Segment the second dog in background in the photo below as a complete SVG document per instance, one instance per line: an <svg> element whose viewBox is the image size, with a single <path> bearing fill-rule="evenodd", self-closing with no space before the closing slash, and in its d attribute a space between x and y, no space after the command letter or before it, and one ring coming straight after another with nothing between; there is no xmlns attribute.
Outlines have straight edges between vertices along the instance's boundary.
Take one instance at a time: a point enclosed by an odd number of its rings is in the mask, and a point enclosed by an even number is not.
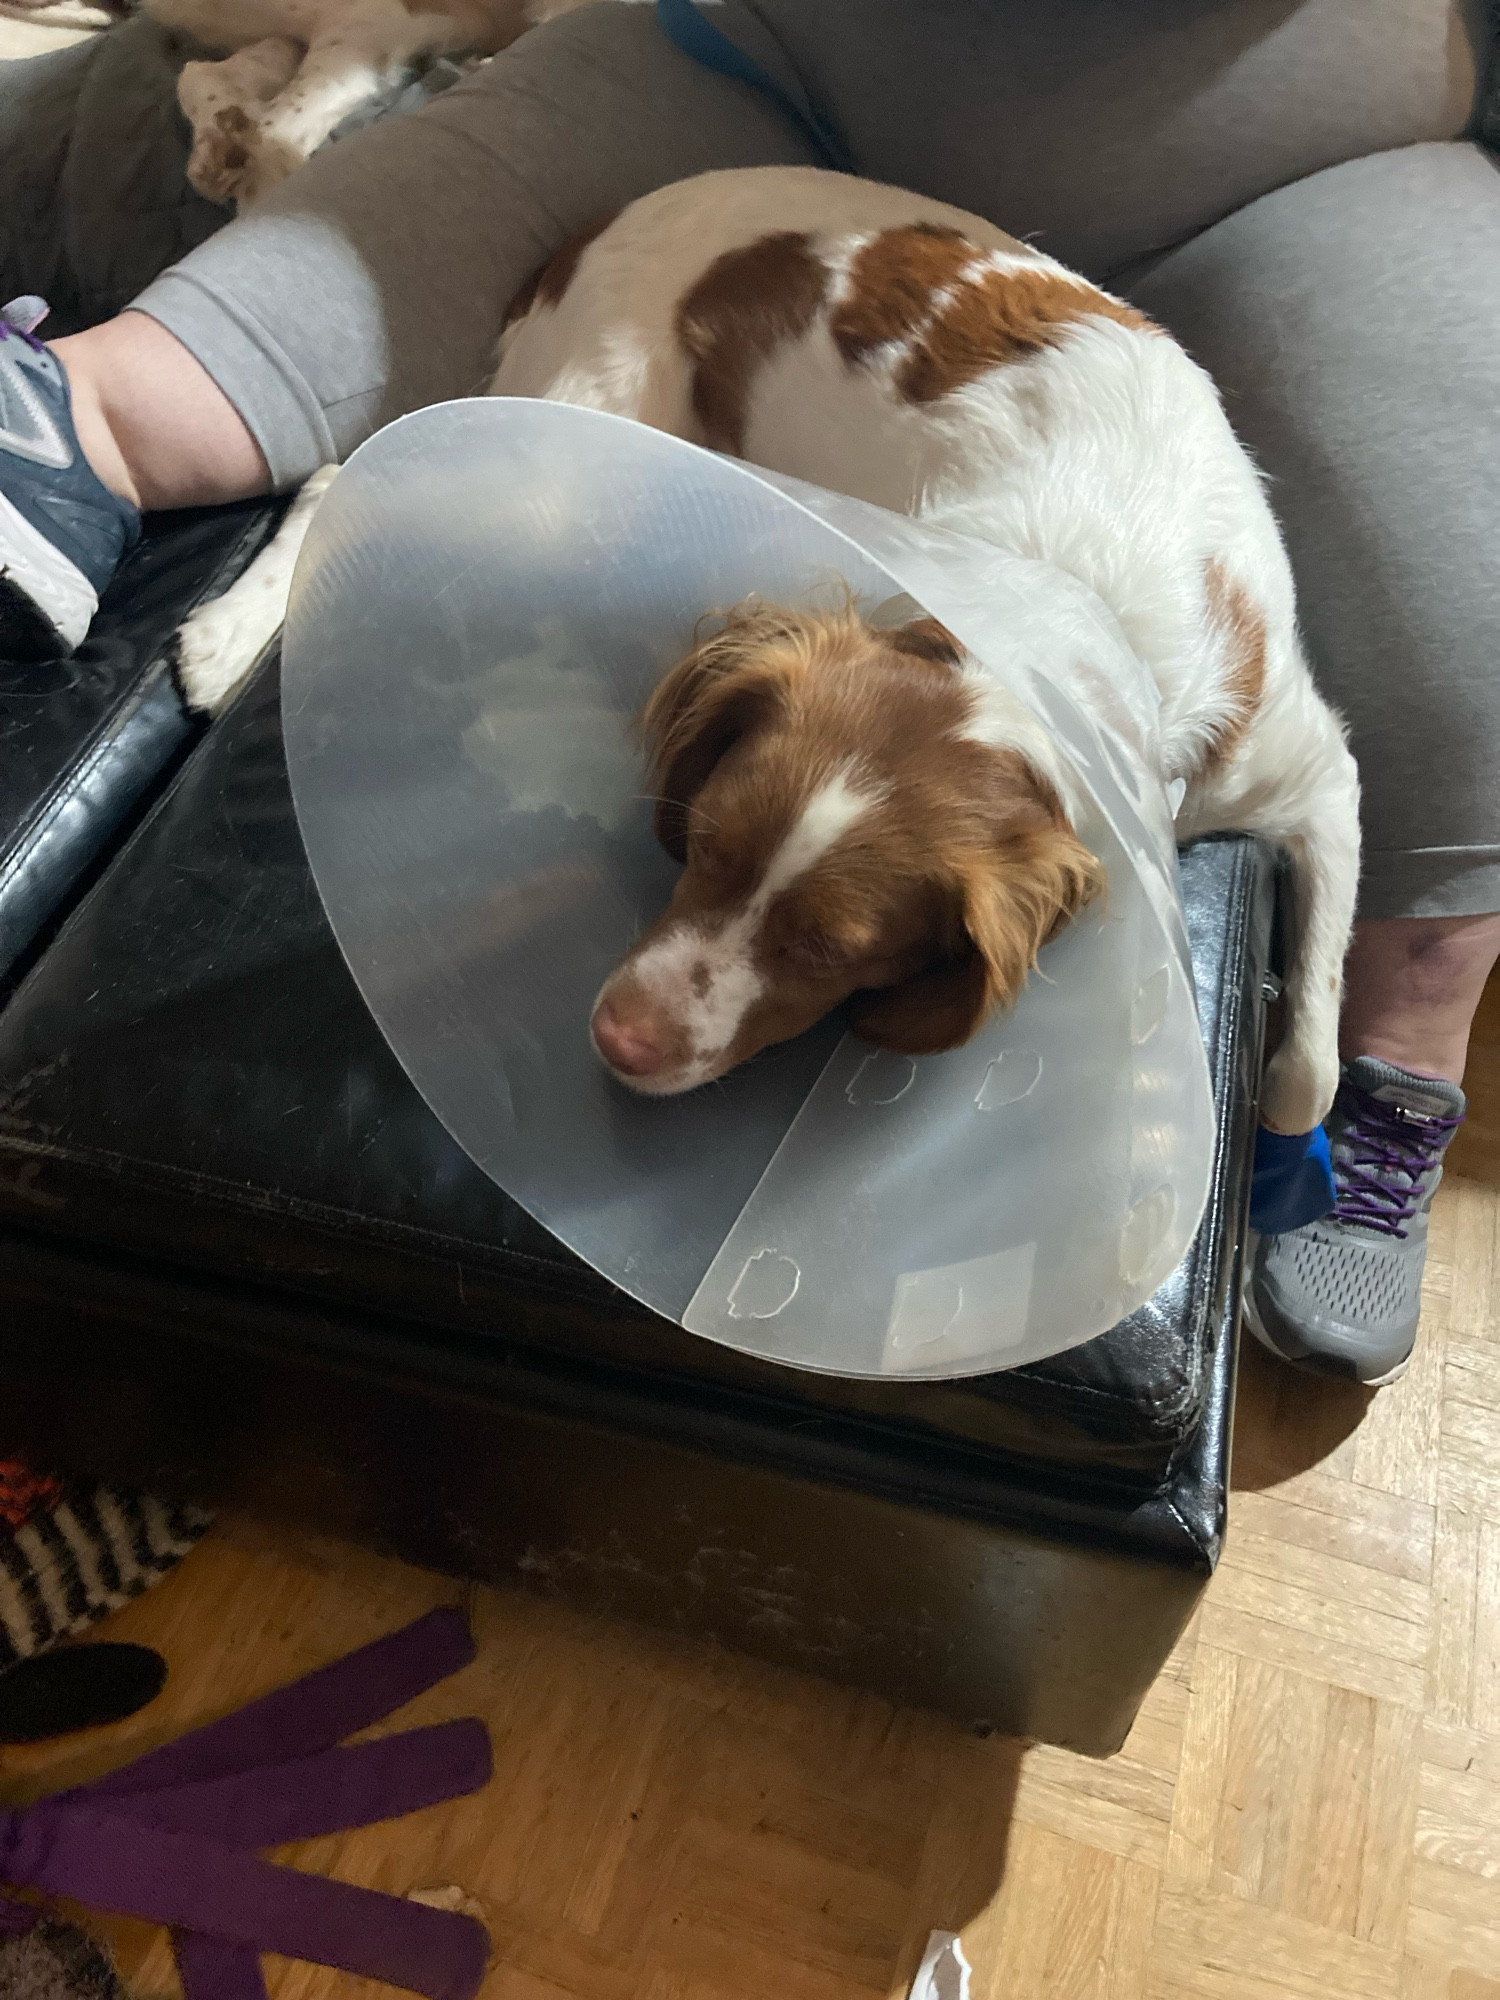
<svg viewBox="0 0 1500 2000"><path fill-rule="evenodd" d="M187 174L196 190L217 202L247 202L269 191L316 151L345 119L379 98L422 56L483 58L499 51L531 27L592 0L400 0L144 0L145 12L210 48L226 50L223 60L188 62L179 79L179 101L195 136Z"/></svg>

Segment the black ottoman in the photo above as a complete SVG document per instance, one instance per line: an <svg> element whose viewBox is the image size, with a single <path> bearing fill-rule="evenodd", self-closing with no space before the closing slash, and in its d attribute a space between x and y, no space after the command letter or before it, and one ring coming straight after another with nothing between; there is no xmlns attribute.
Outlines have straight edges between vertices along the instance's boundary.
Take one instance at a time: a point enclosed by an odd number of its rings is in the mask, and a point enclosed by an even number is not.
<svg viewBox="0 0 1500 2000"><path fill-rule="evenodd" d="M285 780L274 660L200 746L0 1016L0 1446L176 1497L242 1504L360 1538L416 1561L557 1594L585 1607L652 1620L991 1727L1102 1754L1116 1747L1214 1567L1223 1530L1239 1277L1273 898L1272 858L1247 839L1204 841L1184 854L1182 877L1221 1130L1212 1197L1192 1252L1156 1299L1110 1333L1052 1362L948 1384L846 1382L754 1362L700 1340L638 1307L570 1256L468 1161L420 1101L365 1011L328 930L304 858Z"/></svg>
<svg viewBox="0 0 1500 2000"><path fill-rule="evenodd" d="M0 662L0 998L7 992L203 727L181 701L174 677L173 641L178 627L197 605L226 591L273 534L284 511L283 503L255 500L233 507L182 511L151 516L146 532L107 590L86 640L70 660L49 664Z"/></svg>

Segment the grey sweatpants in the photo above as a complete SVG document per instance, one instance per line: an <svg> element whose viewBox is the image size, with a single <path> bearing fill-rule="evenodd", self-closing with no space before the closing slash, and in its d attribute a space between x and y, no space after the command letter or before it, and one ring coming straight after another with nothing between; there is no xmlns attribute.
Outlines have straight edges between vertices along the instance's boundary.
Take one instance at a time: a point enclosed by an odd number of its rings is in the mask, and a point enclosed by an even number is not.
<svg viewBox="0 0 1500 2000"><path fill-rule="evenodd" d="M860 169L978 211L1133 296L1179 334L1222 383L1234 423L1267 469L1298 574L1305 626L1321 685L1348 717L1365 785L1365 916L1460 914L1500 907L1500 581L1493 552L1500 515L1500 175L1491 156L1467 142L1484 48L1483 0L1229 0L1164 7L1154 0L730 0L712 15L793 93L812 97L839 126ZM700 68L671 46L648 7L588 7L527 36L467 83L327 149L256 211L210 237L146 287L135 304L170 328L215 376L260 443L278 485L292 485L402 412L484 386L507 302L565 237L640 193L707 168L812 160L799 128L756 91ZM0 144L25 134L24 88L0 68ZM45 288L6 268L13 290Z"/></svg>

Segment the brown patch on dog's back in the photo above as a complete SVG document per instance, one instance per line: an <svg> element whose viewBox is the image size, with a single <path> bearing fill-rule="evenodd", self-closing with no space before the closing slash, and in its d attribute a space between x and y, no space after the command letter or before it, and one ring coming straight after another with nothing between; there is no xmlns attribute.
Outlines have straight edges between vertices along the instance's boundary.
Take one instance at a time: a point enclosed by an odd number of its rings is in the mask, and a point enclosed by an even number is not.
<svg viewBox="0 0 1500 2000"><path fill-rule="evenodd" d="M576 274L579 263L585 251L613 222L620 212L616 210L600 216L565 242L544 265L532 274L512 301L505 316L504 326L508 328L523 318L539 303L554 308L560 304Z"/></svg>
<svg viewBox="0 0 1500 2000"><path fill-rule="evenodd" d="M996 268L993 247L980 245L950 226L922 222L881 232L862 246L851 262L845 296L830 317L830 334L848 364L863 365L888 347L905 345L896 366L895 389L908 403L925 404L955 391L992 368L1025 359L1059 343L1080 320L1097 316L1145 333L1159 331L1144 315L1083 281L1050 266L1017 241L1002 246L1008 265Z"/></svg>
<svg viewBox="0 0 1500 2000"><path fill-rule="evenodd" d="M914 344L895 375L897 392L910 403L926 404L959 389L995 367L1022 361L1058 345L1083 318L1104 318L1137 332L1157 333L1158 329L1143 315L1084 282L1049 268L1026 269L989 267L961 282Z"/></svg>
<svg viewBox="0 0 1500 2000"><path fill-rule="evenodd" d="M1264 692L1267 633L1265 617L1242 587L1216 558L1205 564L1205 585L1210 621L1223 637L1226 662L1224 692L1230 713L1207 748L1205 770L1217 769L1233 757L1252 721Z"/></svg>
<svg viewBox="0 0 1500 2000"><path fill-rule="evenodd" d="M825 299L830 274L804 232L780 232L719 255L681 300L676 313L676 335L692 364L692 403L708 447L737 455L742 455L748 394L756 372L778 345L804 335Z"/></svg>
<svg viewBox="0 0 1500 2000"><path fill-rule="evenodd" d="M858 364L887 344L909 338L930 318L935 296L952 284L980 253L972 242L952 227L921 223L883 231L861 247L851 263L845 297L830 318L830 333L844 360Z"/></svg>

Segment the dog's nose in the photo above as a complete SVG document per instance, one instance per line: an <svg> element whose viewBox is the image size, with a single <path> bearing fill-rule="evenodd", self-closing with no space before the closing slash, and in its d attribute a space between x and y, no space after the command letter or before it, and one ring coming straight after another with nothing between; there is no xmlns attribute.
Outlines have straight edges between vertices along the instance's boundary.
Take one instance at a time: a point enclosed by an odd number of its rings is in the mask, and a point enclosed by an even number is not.
<svg viewBox="0 0 1500 2000"><path fill-rule="evenodd" d="M592 1034L599 1051L609 1065L622 1074L634 1077L644 1077L656 1074L663 1066L666 1054L641 1024L622 1019L613 1002L607 999L600 1002L593 1015Z"/></svg>

